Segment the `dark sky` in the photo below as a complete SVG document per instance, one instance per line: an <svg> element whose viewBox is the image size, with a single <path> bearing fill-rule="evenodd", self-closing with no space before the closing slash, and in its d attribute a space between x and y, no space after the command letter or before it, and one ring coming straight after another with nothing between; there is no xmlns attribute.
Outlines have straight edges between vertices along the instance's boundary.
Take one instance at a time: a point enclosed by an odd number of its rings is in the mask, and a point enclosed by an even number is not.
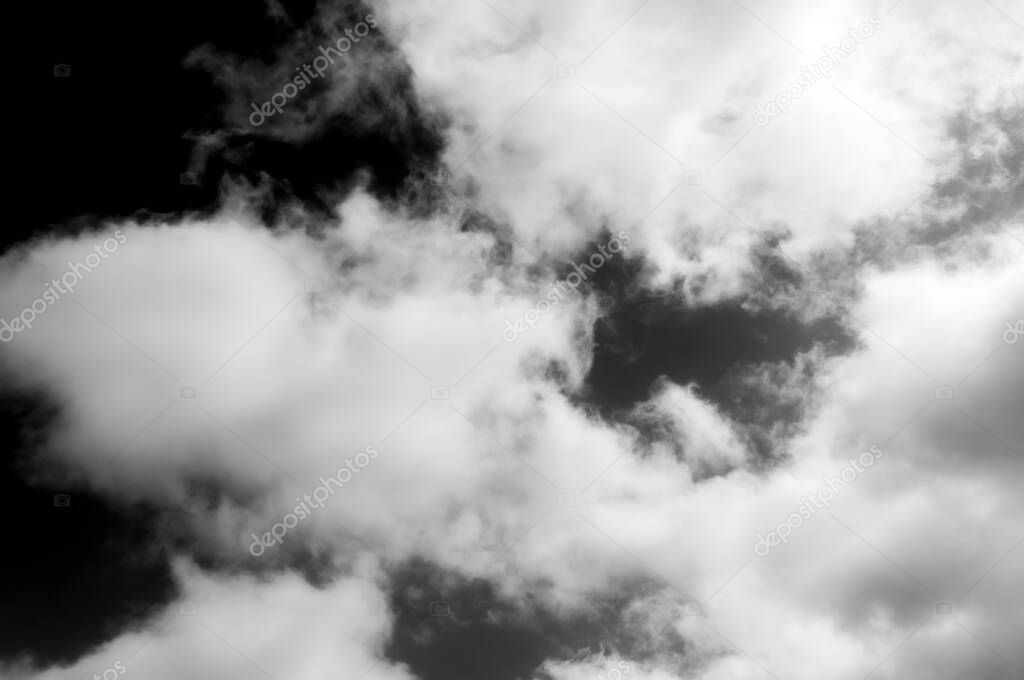
<svg viewBox="0 0 1024 680"><path fill-rule="evenodd" d="M7 544L0 590L0 657L9 660L27 651L49 662L69 662L117 633L125 624L151 614L152 605L169 601L175 594L166 555L153 533L157 521L152 507L114 507L97 496L75 488L66 506L59 497L66 489L58 485L31 485L26 481L39 469L26 459L33 430L44 425L54 412L40 399L6 397L0 403L3 422L0 432L0 512L8 519Z"/></svg>
<svg viewBox="0 0 1024 680"><path fill-rule="evenodd" d="M409 172L411 159L428 158L440 149L440 140L424 127L396 135L383 107L381 124L355 135L351 120L333 119L322 136L298 147L235 131L197 176L198 185L182 185L181 174L190 171L196 136L224 129L222 110L226 95L199 66L185 68L186 57L202 45L272 63L275 50L309 20L316 3L305 1L288 3L291 24L270 19L262 3L230 1L214 3L186 2L145 4L116 2L93 6L61 1L38 6L37 26L46 26L45 48L33 53L30 108L22 118L13 179L20 190L12 193L27 221L5 227L5 245L50 228L68 228L65 221L90 215L117 216L211 210L217 205L219 184L226 175L255 182L264 177L271 179L273 205L297 195L307 207L325 210L325 199L352 181L357 170L369 168L374 178L370 188L384 196L395 194ZM381 85L394 93L408 90L409 83L399 75ZM57 199L40 202L31 187L46 186ZM69 64L71 77L54 78L54 64Z"/></svg>

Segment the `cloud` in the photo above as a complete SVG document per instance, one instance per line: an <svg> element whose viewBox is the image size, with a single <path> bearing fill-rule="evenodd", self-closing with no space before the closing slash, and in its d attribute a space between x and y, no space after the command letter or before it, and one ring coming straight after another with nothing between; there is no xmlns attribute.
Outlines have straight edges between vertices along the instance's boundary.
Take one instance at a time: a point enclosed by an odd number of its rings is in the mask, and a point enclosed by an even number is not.
<svg viewBox="0 0 1024 680"><path fill-rule="evenodd" d="M422 97L442 103L453 116L446 158L458 179L476 186L481 201L510 222L524 242L573 251L607 221L611 227L641 225L649 250L666 276L708 271L705 257L714 258L716 276L729 272L718 249L746 242L782 223L791 233L793 254L849 243L855 223L883 213L898 212L944 168L949 150L946 122L973 101L986 110L1010 99L1022 64L1013 24L993 9L969 13L950 1L928 11L905 2L888 14L875 3L819 5L812 9L793 3L724 3L710 10L648 3L639 6L616 3L559 5L462 3L440 14L427 3L413 2L383 9L389 34L410 58ZM826 80L793 105L792 112L763 130L752 123L755 106L799 75L801 66L822 53L821 45L837 43L874 13L884 25ZM679 247L681 225L699 237L701 262ZM702 185L682 185L688 168L702 173ZM575 64L575 77L558 77L558 63Z"/></svg>
<svg viewBox="0 0 1024 680"><path fill-rule="evenodd" d="M769 127L752 128L753 107L799 71L816 42L839 40L878 6L724 4L713 8L459 4L445 11L416 2L378 9L387 45L352 54L356 69L281 113L282 126L261 132L280 144L313 145L338 116L377 132L396 121L399 137L419 126L411 111L420 106L446 120L447 189L408 177L406 193L388 200L362 185L323 193L332 209L309 230L297 219L270 229L241 192L210 218L100 223L76 237L40 238L0 258L0 316L11 320L73 262L119 231L125 242L2 349L0 368L15 387L46 392L60 411L35 454L37 476L51 469L106 497L154 504L179 532L178 582L195 615L171 608L67 668L9 671L47 679L102 672L119 662L146 675L320 677L344 672L401 679L421 672L394 662L388 644L398 625L388 603L389 578L419 560L459 581L487 584L492 600L517 613L535 608L563 625L601 613L603 639L565 645L538 667L538 676L572 680L627 663L630 677L903 677L911 675L994 677L1024 663L1008 636L1022 609L1008 579L1019 561L1021 348L1002 341L1003 326L1021 315L1019 131L1006 91L1021 62L1012 26L991 12L899 4L876 35ZM535 306L573 257L620 228L631 234L630 252L512 343L501 339L504 322ZM201 49L196 59L231 84L225 119L238 128L247 92L289 70L293 57L349 15L325 10L318 25L295 37L268 67ZM883 458L764 558L753 551L755 536L784 522L819 482L875 443ZM321 507L258 556L248 548L368 445L380 452ZM604 405L592 394L611 355L636 374L607 382ZM819 272L836 280L825 296L812 297L806 287ZM600 607L624 592L628 600L612 615ZM919 195L923 209L904 218L899 209ZM936 180L948 158L956 174ZM978 73L1000 73L977 88Z"/></svg>
<svg viewBox="0 0 1024 680"><path fill-rule="evenodd" d="M368 565L322 589L315 588L295 575L281 575L268 582L249 577L217 579L203 574L193 566L181 561L176 568L186 599L157 613L146 629L127 633L67 667L51 669L35 674L8 667L9 677L54 680L92 676L166 678L180 677L182 673L195 678L291 677L301 679L321 678L330 673L345 673L380 680L401 680L413 677L406 668L379 659L389 634L391 614Z"/></svg>

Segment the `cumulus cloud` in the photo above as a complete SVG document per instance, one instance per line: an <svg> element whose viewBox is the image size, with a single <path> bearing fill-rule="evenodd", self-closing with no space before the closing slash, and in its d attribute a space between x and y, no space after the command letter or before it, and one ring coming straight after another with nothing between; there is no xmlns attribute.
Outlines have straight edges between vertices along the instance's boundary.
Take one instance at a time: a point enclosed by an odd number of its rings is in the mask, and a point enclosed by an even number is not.
<svg viewBox="0 0 1024 680"><path fill-rule="evenodd" d="M931 10L905 2L889 11L873 2L817 5L813 10L794 3L723 3L712 8L611 2L567 5L465 3L440 14L423 2L386 7L390 35L412 58L418 88L426 98L443 102L454 118L446 157L458 176L478 187L480 199L507 218L527 241L543 242L546 248L572 249L606 221L626 225L641 224L651 252L667 277L697 273L729 274L724 252L782 225L791 235L793 253L849 243L853 224L881 213L898 212L949 166L948 120L973 101L986 109L1011 101L1022 70L1014 24L994 10L967 13L957 2L942 3ZM793 104L790 113L762 129L753 122L755 107L799 77L802 68L874 15L882 25L823 81ZM682 238L698 238L701 247L689 252L679 246ZM573 77L559 77L559 64L574 65ZM686 170L698 171L700 185L687 185Z"/></svg>
<svg viewBox="0 0 1024 680"><path fill-rule="evenodd" d="M381 661L380 654L389 634L391 616L385 598L368 564L359 565L354 573L320 590L295 575L283 575L267 583L248 576L226 580L208 577L184 561L175 570L184 587L185 601L157 613L150 628L125 634L68 667L50 669L33 675L15 667L6 669L8 677L59 680L66 678L139 676L158 679L178 677L183 673L196 678L226 678L271 677L322 678L329 674L346 673L382 680L401 680L415 677L400 665Z"/></svg>

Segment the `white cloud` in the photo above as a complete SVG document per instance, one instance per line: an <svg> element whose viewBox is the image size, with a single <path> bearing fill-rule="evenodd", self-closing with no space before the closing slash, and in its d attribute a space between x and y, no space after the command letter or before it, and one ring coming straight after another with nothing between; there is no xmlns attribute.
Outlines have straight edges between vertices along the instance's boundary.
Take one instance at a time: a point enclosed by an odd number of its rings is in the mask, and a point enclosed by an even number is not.
<svg viewBox="0 0 1024 680"><path fill-rule="evenodd" d="M175 572L184 589L184 598L156 614L144 630L126 633L67 667L50 669L34 675L7 668L13 678L32 677L41 680L60 680L101 675L151 678L161 680L186 676L197 679L270 677L309 680L343 674L375 680L408 680L414 677L404 667L380 659L393 620L385 597L374 578L370 564L359 565L355 573L319 590L290 573L265 582L251 577L210 577L181 561Z"/></svg>
<svg viewBox="0 0 1024 680"><path fill-rule="evenodd" d="M512 600L543 591L553 612L576 612L642 578L663 589L622 615L632 628L653 636L652 615L698 600L704 613L668 619L670 637L647 658L627 660L636 678L836 677L991 677L1024 660L1008 634L1024 610L1010 586L1019 546L1022 345L1001 345L1003 325L1024 310L1020 245L1005 233L963 235L986 256L944 257L861 270L862 297L849 300L862 346L846 357L807 356L792 369L791 394L805 368L814 368L817 397L792 447L794 465L758 476L737 467L748 453L734 423L681 386L666 383L644 409L669 425L675 441L646 442L637 431L590 416L544 376L548 361L565 366L569 388L579 387L591 360L596 304L585 296L561 304L513 344L502 341L503 319L519 317L546 289L523 251L496 265L493 235L459 231L453 213L415 219L356 191L317 239L297 230L271 232L242 209L179 224L105 224L98 233L34 243L0 261L0 315L8 319L39 294L50 278L118 227L128 238L115 254L3 349L3 371L19 386L45 390L62 409L39 457L113 498L146 500L187 516L200 553L246 560L250 533L266 531L349 456L373 444L381 455L258 564L285 566L304 548L324 550L341 576L320 591L293 575L212 577L183 562L177 570L187 598L204 598L196 615L124 634L68 669L49 669L33 677L58 678L100 672L150 638L128 665L148 677L251 677L253 662L275 677L320 678L373 666L392 627L375 552L391 565L416 556L466 576L490 578ZM422 1L387 8L385 28L412 62L421 94L454 116L446 160L454 166L484 142L455 175L479 209L507 221L515 237L560 263L607 227L629 229L669 196L635 233L634 246L668 273L706 274L713 283L694 297L706 302L744 290L750 232L706 193L758 229L790 229L797 254L853 243L853 228L867 218L899 211L938 171L885 126L936 160L949 151L946 124L980 74L995 73L977 99L995 102L1021 63L1012 27L985 8L904 1L833 78L855 105L824 81L765 129L754 129L711 171L707 169L748 129L754 107L807 61L734 3L708 10L648 2L577 69L577 80L555 77L557 61L579 62L635 8L624 4L496 6L535 41L480 2L466 2L442 12ZM832 474L872 443L883 444L884 458L764 560L753 554L754 535L784 521L823 474ZM808 9L751 2L750 9L809 53L880 8L876 3ZM596 655L581 661L550 660L544 669L558 679L594 677L611 659ZM409 672L382 660L367 677L410 678ZM193 494L195 482L210 483L224 495L207 505ZM679 187L686 166L706 171L702 185ZM955 600L954 619L934 614L939 600ZM931 401L942 384L954 385L954 401ZM322 295L304 292L309 279L322 280ZM185 386L197 389L197 399L179 399ZM506 119L550 78L535 99ZM694 471L719 474L698 483Z"/></svg>

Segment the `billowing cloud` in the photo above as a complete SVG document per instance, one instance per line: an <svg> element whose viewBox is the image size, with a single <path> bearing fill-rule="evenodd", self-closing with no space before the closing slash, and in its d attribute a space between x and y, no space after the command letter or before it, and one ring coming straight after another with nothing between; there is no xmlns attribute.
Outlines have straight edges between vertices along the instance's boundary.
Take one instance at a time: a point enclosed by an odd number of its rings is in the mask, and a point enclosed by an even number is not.
<svg viewBox="0 0 1024 680"><path fill-rule="evenodd" d="M355 137L393 128L408 161L402 189L389 196L360 173L311 190L320 205L286 202L267 225L266 200L243 181L224 185L223 207L203 217L97 221L88 231L27 241L0 257L1 371L14 389L47 395L58 414L34 439L29 472L122 504L145 503L162 519L153 532L174 557L179 597L65 668L20 657L5 671L26 679L133 673L151 677L433 678L448 672L423 652L482 632L531 646L534 668L493 671L496 676L562 679L1006 677L1024 664L1013 638L1024 604L1010 586L1021 562L1023 343L1016 340L1024 299L1020 102L1011 86L1024 64L1008 6L878 5L727 3L709 9L648 3L493 4L467 0L443 11L423 2L322 11L265 62L203 46L190 59L226 84L225 129L210 139L210 159L252 136L299 149L318 146L342 120ZM346 67L282 110L272 127L244 131L243 101L294 71L297 56L365 10L379 16L380 43L355 49ZM445 124L440 166L422 167L418 144L439 131ZM798 91L767 123L754 116L791 82ZM800 82L802 65L834 58L829 76ZM462 601L446 591L484 593L486 603ZM426 605L418 620L395 603ZM270 11L288 28L287 12L275 2Z"/></svg>

